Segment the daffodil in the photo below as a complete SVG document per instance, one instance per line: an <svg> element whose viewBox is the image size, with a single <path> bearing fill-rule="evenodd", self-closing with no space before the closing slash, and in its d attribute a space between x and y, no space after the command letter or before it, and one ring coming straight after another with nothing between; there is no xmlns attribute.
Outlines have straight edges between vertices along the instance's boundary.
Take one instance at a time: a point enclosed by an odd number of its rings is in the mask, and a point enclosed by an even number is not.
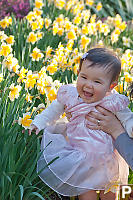
<svg viewBox="0 0 133 200"><path fill-rule="evenodd" d="M99 2L96 7L96 10L99 11L102 9L102 5L101 2Z"/></svg>
<svg viewBox="0 0 133 200"><path fill-rule="evenodd" d="M128 38L124 36L122 37L123 43L124 45L128 47L130 47L130 42L131 42L130 38Z"/></svg>
<svg viewBox="0 0 133 200"><path fill-rule="evenodd" d="M37 16L41 16L43 12L43 11L37 8L34 8L33 11L34 15Z"/></svg>
<svg viewBox="0 0 133 200"><path fill-rule="evenodd" d="M124 76L125 82L130 83L133 81L133 76L130 76L132 75L127 72L124 72Z"/></svg>
<svg viewBox="0 0 133 200"><path fill-rule="evenodd" d="M73 23L77 25L81 23L81 18L78 14L77 16L75 16L74 20L73 18Z"/></svg>
<svg viewBox="0 0 133 200"><path fill-rule="evenodd" d="M37 40L37 36L34 32L30 32L28 38L27 37L27 42L34 44Z"/></svg>
<svg viewBox="0 0 133 200"><path fill-rule="evenodd" d="M51 102L56 99L57 95L57 92L54 87L53 89L51 89L47 95L48 100Z"/></svg>
<svg viewBox="0 0 133 200"><path fill-rule="evenodd" d="M60 9L64 8L65 6L66 1L64 0L55 0L55 6Z"/></svg>
<svg viewBox="0 0 133 200"><path fill-rule="evenodd" d="M70 39L74 40L78 39L77 38L76 34L74 30L75 29L71 30L67 33L67 39L69 39L70 41Z"/></svg>
<svg viewBox="0 0 133 200"><path fill-rule="evenodd" d="M0 40L2 43L5 39L6 41L7 36L8 37L4 32L5 31L0 31Z"/></svg>
<svg viewBox="0 0 133 200"><path fill-rule="evenodd" d="M16 100L19 96L19 94L21 90L21 86L19 85L14 86L14 84L13 82L9 88L10 89L9 96L9 97L11 101L14 101L15 98Z"/></svg>
<svg viewBox="0 0 133 200"><path fill-rule="evenodd" d="M0 21L0 26L4 29L9 26L9 22L7 17L6 17Z"/></svg>
<svg viewBox="0 0 133 200"><path fill-rule="evenodd" d="M82 35L81 38L81 45L84 50L91 41L91 38L89 38L84 35Z"/></svg>
<svg viewBox="0 0 133 200"><path fill-rule="evenodd" d="M3 80L3 73L0 73L0 82L4 81Z"/></svg>
<svg viewBox="0 0 133 200"><path fill-rule="evenodd" d="M5 68L8 68L9 71L12 71L13 70L13 66L14 66L18 65L18 61L14 56L13 58L13 54L10 54L6 57L5 57L2 63Z"/></svg>
<svg viewBox="0 0 133 200"><path fill-rule="evenodd" d="M41 53L41 50L36 47L35 47L30 55L32 57L32 61L38 61L45 56Z"/></svg>
<svg viewBox="0 0 133 200"><path fill-rule="evenodd" d="M27 113L24 113L22 119L20 116L19 118L18 123L20 126L21 124L23 128L24 127L26 129L30 129L31 128L32 118L31 120L31 115L28 111Z"/></svg>
<svg viewBox="0 0 133 200"><path fill-rule="evenodd" d="M58 32L58 27L59 29L58 23L53 23L53 35L56 35Z"/></svg>
<svg viewBox="0 0 133 200"><path fill-rule="evenodd" d="M49 58L51 55L52 49L49 45L46 50L46 58Z"/></svg>
<svg viewBox="0 0 133 200"><path fill-rule="evenodd" d="M42 39L42 38L44 34L44 33L39 31L36 33L38 42L40 39Z"/></svg>
<svg viewBox="0 0 133 200"><path fill-rule="evenodd" d="M47 71L52 75L58 70L57 66L58 64L55 60L54 61L50 63L51 64L47 66Z"/></svg>
<svg viewBox="0 0 133 200"><path fill-rule="evenodd" d="M119 35L117 34L112 33L111 36L111 40L112 44L113 44L118 41L118 39Z"/></svg>
<svg viewBox="0 0 133 200"><path fill-rule="evenodd" d="M52 22L51 19L47 18L46 17L44 21L45 23L45 27L47 30Z"/></svg>
<svg viewBox="0 0 133 200"><path fill-rule="evenodd" d="M35 7L39 9L43 9L42 8L44 5L42 0L35 0Z"/></svg>
<svg viewBox="0 0 133 200"><path fill-rule="evenodd" d="M86 0L86 5L87 3L90 7L94 4L94 0Z"/></svg>
<svg viewBox="0 0 133 200"><path fill-rule="evenodd" d="M28 72L28 70L23 67L22 67L19 73L18 74L19 78L17 80L18 83L23 82L23 81L26 77L26 75Z"/></svg>
<svg viewBox="0 0 133 200"><path fill-rule="evenodd" d="M33 21L32 23L31 21L31 25L32 31L34 31L38 29L38 25L37 21Z"/></svg>
<svg viewBox="0 0 133 200"><path fill-rule="evenodd" d="M32 22L35 17L35 13L32 11L30 11L26 17L26 18L30 24L31 21Z"/></svg>
<svg viewBox="0 0 133 200"><path fill-rule="evenodd" d="M15 36L11 35L5 39L7 43L13 45L15 41L14 38L14 37Z"/></svg>
<svg viewBox="0 0 133 200"><path fill-rule="evenodd" d="M32 103L32 100L33 96L31 96L28 92L26 95L26 101Z"/></svg>
<svg viewBox="0 0 133 200"><path fill-rule="evenodd" d="M87 35L88 35L89 31L88 27L85 23L82 27L82 31L81 29L82 33L82 34Z"/></svg>
<svg viewBox="0 0 133 200"><path fill-rule="evenodd" d="M29 72L28 70L27 76L25 80L25 88L28 89L28 87L30 91L35 85L36 83L37 78L38 80L38 75L37 74L33 74L31 70Z"/></svg>
<svg viewBox="0 0 133 200"><path fill-rule="evenodd" d="M84 23L87 23L89 19L91 14L89 9L84 10L82 12L82 16Z"/></svg>
<svg viewBox="0 0 133 200"><path fill-rule="evenodd" d="M0 56L4 56L5 57L9 55L12 51L12 49L10 45L5 43L2 43L1 47L0 48Z"/></svg>

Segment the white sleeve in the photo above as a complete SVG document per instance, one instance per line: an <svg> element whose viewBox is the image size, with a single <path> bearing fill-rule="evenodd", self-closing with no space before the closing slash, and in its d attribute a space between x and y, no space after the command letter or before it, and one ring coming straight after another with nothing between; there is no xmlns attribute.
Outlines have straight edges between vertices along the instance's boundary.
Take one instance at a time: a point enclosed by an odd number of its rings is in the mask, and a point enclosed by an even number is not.
<svg viewBox="0 0 133 200"><path fill-rule="evenodd" d="M133 112L130 112L132 111L128 108L126 108L120 111L115 113L117 117L121 122L123 126L127 132L130 138L131 136L133 139Z"/></svg>
<svg viewBox="0 0 133 200"><path fill-rule="evenodd" d="M56 100L54 100L46 109L41 112L41 114L36 115L35 119L32 121L32 125L34 125L40 130L44 129L46 126L58 119L59 119L60 115L63 114L64 110L64 105L60 103Z"/></svg>

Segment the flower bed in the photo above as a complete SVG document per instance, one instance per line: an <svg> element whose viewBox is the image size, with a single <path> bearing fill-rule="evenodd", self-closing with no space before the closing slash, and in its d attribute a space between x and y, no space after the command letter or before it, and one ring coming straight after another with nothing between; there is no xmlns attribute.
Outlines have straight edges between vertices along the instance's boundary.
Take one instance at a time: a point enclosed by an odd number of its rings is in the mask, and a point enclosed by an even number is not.
<svg viewBox="0 0 133 200"><path fill-rule="evenodd" d="M43 197L49 197L50 193L48 188L41 182L36 173L36 164L39 154L41 132L37 137L34 133L29 137L28 131L34 115L41 111L56 98L58 88L65 83L75 83L77 76L77 70L79 65L79 61L82 55L90 48L97 45L103 45L115 51L120 57L122 64L122 71L120 76L119 83L115 90L129 96L128 87L133 80L132 72L133 60L133 33L132 29L128 29L127 24L118 14L114 17L109 16L103 21L97 16L103 6L99 3L92 6L97 10L97 15L91 12L91 1L63 0L49 0L44 2L41 0L35 0L33 10L28 13L26 17L20 21L13 17L7 16L0 20L0 92L0 120L1 130L0 134L1 140L0 161L1 159L0 170L1 177L0 188L0 199L4 200L13 198L18 199L20 198L29 199L33 196L37 199L43 199ZM130 172L129 182L133 182L133 174ZM131 101L130 107L133 111L133 105Z"/></svg>

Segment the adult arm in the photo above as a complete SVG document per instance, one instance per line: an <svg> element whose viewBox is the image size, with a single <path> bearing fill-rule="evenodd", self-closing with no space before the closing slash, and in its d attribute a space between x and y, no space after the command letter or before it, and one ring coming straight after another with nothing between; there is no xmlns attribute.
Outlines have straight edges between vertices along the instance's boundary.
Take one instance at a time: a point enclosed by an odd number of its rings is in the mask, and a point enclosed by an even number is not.
<svg viewBox="0 0 133 200"><path fill-rule="evenodd" d="M101 113L95 112L88 113L90 114L86 116L86 119L94 123L94 125L87 125L87 127L93 129L97 130L99 129L109 134L115 139L115 143L114 143L116 148L121 155L129 165L133 171L133 139L128 136L120 122L114 114L107 110L99 106L98 105L96 109ZM97 121L99 120L100 122Z"/></svg>
<svg viewBox="0 0 133 200"><path fill-rule="evenodd" d="M127 132L120 134L116 139L114 143L115 147L118 151L128 164L133 171L133 139L128 136Z"/></svg>

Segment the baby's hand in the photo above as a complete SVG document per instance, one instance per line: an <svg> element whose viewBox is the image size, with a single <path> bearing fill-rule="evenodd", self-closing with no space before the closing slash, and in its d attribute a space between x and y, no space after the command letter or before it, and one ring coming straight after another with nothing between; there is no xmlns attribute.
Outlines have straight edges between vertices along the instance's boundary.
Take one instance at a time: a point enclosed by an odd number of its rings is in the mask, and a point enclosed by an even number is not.
<svg viewBox="0 0 133 200"><path fill-rule="evenodd" d="M34 131L35 131L36 135L40 132L38 128L34 125L32 125L31 129L27 132L29 132L29 135L31 135L31 132Z"/></svg>

